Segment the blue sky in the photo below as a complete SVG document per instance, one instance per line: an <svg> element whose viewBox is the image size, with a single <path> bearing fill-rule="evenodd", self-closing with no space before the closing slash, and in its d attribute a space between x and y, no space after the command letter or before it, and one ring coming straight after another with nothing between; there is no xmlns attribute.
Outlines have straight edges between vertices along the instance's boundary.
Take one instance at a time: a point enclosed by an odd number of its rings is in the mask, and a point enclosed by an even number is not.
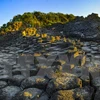
<svg viewBox="0 0 100 100"><path fill-rule="evenodd" d="M47 12L45 13L50 12L60 12L64 13L77 15L80 16L88 16L86 15L93 13L91 12L98 13L100 16L100 0L0 0L0 26L5 23L6 23L16 15L19 14L23 14L25 12L31 12L36 11Z"/></svg>

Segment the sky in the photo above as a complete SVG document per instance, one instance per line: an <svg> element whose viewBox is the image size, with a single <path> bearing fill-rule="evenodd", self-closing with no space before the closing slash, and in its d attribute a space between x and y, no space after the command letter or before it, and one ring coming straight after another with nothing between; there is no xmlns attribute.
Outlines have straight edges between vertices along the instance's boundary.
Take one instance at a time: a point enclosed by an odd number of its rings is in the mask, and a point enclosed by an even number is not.
<svg viewBox="0 0 100 100"><path fill-rule="evenodd" d="M0 0L0 26L2 26L2 24L7 23L11 18L12 20L14 16L19 14L23 14L25 12L30 12L39 11L47 13L50 12L61 12L67 14L73 14L77 16L86 16L92 13L98 13L100 16L100 0Z"/></svg>

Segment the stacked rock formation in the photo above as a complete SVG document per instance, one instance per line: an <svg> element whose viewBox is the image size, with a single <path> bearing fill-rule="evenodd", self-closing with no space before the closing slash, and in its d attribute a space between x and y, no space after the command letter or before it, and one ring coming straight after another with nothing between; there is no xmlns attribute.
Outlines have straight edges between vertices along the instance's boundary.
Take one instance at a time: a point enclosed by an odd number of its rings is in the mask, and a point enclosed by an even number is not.
<svg viewBox="0 0 100 100"><path fill-rule="evenodd" d="M66 41L62 39L59 41L54 42L50 43L49 41L44 39L42 43L38 41L38 38L34 37L19 37L14 40L7 42L4 46L2 45L0 53L0 100L78 100L91 100L91 99L95 100L99 100L99 88L98 88L100 84L98 75L94 77L94 73L99 73L99 62L97 63L99 59L98 52L99 44L93 42L89 43L87 42L83 43L78 40L76 40L66 39ZM93 61L91 58L93 54L95 62L93 64L92 61Z"/></svg>

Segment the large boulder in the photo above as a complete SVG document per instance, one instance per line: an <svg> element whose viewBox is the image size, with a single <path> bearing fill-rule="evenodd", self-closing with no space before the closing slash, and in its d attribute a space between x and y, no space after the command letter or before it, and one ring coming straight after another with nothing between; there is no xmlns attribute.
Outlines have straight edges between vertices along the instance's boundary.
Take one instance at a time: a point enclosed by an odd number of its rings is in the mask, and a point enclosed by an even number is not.
<svg viewBox="0 0 100 100"><path fill-rule="evenodd" d="M41 89L45 89L47 85L48 81L48 80L41 76L31 76L33 77L29 77L24 80L21 84L21 86L23 89L31 87L35 87Z"/></svg>
<svg viewBox="0 0 100 100"><path fill-rule="evenodd" d="M26 78L22 75L14 75L10 80L10 82L9 83L13 85L20 86L21 84L21 82Z"/></svg>
<svg viewBox="0 0 100 100"><path fill-rule="evenodd" d="M62 90L58 91L55 93L53 95L50 100L91 100L92 98L93 91L94 91L92 87L85 87L83 88L79 88L68 90ZM97 99L96 98L96 100L97 100ZM99 99L98 98L98 100L99 100Z"/></svg>
<svg viewBox="0 0 100 100"><path fill-rule="evenodd" d="M53 76L55 77L51 80L50 81L48 84L47 89L46 90L49 95L50 95L54 92L58 90L65 90L72 89L80 87L82 87L82 83L81 79L80 79L76 76L72 74L66 73L61 73L59 72L55 74L58 74Z"/></svg>

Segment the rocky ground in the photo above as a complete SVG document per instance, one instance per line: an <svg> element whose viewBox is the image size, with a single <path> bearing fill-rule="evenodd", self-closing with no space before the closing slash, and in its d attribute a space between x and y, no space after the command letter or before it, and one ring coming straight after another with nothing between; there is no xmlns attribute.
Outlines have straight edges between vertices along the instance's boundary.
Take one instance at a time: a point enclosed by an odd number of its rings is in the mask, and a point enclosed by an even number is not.
<svg viewBox="0 0 100 100"><path fill-rule="evenodd" d="M69 39L67 42L59 41L54 43L50 43L47 41L43 43L38 43L36 38L23 38L21 37L16 39L11 42L5 43L8 45L1 46L0 49L0 100L99 100L100 98L99 94L100 92L100 79L99 74L100 64L99 59L100 61L100 45L99 43L91 42L82 42L82 43L78 40L73 41Z"/></svg>

